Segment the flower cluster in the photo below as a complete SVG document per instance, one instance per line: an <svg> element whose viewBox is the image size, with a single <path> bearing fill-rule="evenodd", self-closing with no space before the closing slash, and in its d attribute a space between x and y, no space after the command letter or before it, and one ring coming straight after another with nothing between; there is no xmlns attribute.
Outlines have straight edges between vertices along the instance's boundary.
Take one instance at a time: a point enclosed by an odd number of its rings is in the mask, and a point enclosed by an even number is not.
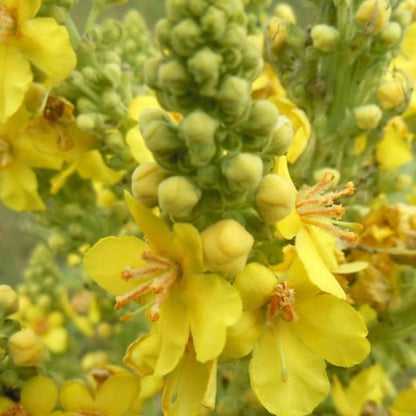
<svg viewBox="0 0 416 416"><path fill-rule="evenodd" d="M0 95L0 201L12 211L36 211L22 222L38 240L19 283L13 289L11 279L0 285L0 416L117 416L136 415L195 416L200 415L353 416L376 415L411 416L415 411L415 304L416 226L413 139L415 129L414 104L416 0L301 1L299 7L265 0L165 0L165 15L154 24L154 43L146 20L131 6L123 19L99 18L104 9L122 4L124 0L94 0L83 30L72 19L77 10L74 0L0 0L0 55L3 59Z"/></svg>

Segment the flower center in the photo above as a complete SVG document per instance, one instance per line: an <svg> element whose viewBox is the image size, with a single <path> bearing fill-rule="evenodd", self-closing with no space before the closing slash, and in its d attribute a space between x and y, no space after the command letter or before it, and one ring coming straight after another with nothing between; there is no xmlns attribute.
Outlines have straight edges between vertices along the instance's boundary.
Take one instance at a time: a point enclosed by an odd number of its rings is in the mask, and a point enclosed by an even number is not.
<svg viewBox="0 0 416 416"><path fill-rule="evenodd" d="M0 416L27 416L27 414L24 408L21 404L16 404L8 407L6 409Z"/></svg>
<svg viewBox="0 0 416 416"><path fill-rule="evenodd" d="M14 34L16 26L15 21L13 17L1 2L0 3L0 41L4 40L8 37Z"/></svg>
<svg viewBox="0 0 416 416"><path fill-rule="evenodd" d="M295 293L294 289L289 288L285 282L278 282L271 296L269 305L268 310L268 316L270 323L278 315L287 321L291 322L297 319L297 316L293 308L295 301Z"/></svg>
<svg viewBox="0 0 416 416"><path fill-rule="evenodd" d="M357 242L358 238L355 232L345 230L339 226L357 231L361 230L360 224L337 221L345 214L345 208L340 204L336 204L333 202L344 196L353 195L355 190L353 183L349 181L340 191L330 192L326 192L331 185L335 177L334 173L327 171L323 176L321 180L312 187L304 186L299 191L298 198L296 204L296 209L303 222L309 224L320 227L346 240L351 243Z"/></svg>
<svg viewBox="0 0 416 416"><path fill-rule="evenodd" d="M153 303L148 314L150 321L156 321L159 319L161 306L167 297L172 286L181 272L181 267L176 263L162 256L156 255L150 252L146 251L141 254L141 258L145 261L146 267L137 268L133 269L129 266L124 267L121 273L121 278L125 280L135 279L139 282L138 286L123 295L117 296L116 301L115 309L120 309L132 300L136 299L140 296L146 293L153 292L154 298Z"/></svg>
<svg viewBox="0 0 416 416"><path fill-rule="evenodd" d="M10 150L10 146L8 142L0 138L0 169L2 169L7 168L10 164L12 160L12 158Z"/></svg>

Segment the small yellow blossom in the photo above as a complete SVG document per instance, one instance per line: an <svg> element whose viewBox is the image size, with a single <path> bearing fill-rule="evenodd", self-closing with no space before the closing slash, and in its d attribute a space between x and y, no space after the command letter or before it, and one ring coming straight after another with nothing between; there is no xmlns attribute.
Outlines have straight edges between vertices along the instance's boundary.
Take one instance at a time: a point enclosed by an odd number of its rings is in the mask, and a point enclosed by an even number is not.
<svg viewBox="0 0 416 416"><path fill-rule="evenodd" d="M369 352L369 343L365 338L367 331L361 316L346 302L331 295L322 293L317 287L311 284L301 260L296 255L285 275L285 280L279 279L265 266L255 265L255 273L250 270L254 265L250 264L236 277L235 285L240 292L244 307L251 314L256 316L260 309L260 317L254 318L253 324L261 328L258 338L251 336L249 342L253 342L253 355L249 369L251 385L262 404L271 413L283 416L307 415L325 398L329 391L329 384L325 371L325 360L335 365L347 367L354 365L363 360ZM243 332L240 342L248 344ZM341 350L338 345L344 345ZM319 270L312 271L318 274Z"/></svg>
<svg viewBox="0 0 416 416"><path fill-rule="evenodd" d="M41 0L1 0L0 5L0 62L2 62L2 74L0 84L0 122L4 122L9 117L16 112L22 103L25 95L31 84L33 77L30 66L31 62L53 80L61 80L67 77L76 64L76 57L71 45L66 28L58 24L53 18L45 17L36 17L41 5Z"/></svg>
<svg viewBox="0 0 416 416"><path fill-rule="evenodd" d="M388 383L387 376L380 365L374 365L361 371L355 376L351 380L348 386L344 388L337 377L334 377L332 389L332 397L337 413L341 416L360 416L366 404L371 403L380 404L386 393L386 387Z"/></svg>
<svg viewBox="0 0 416 416"><path fill-rule="evenodd" d="M9 339L9 350L14 363L16 366L29 367L39 365L43 358L45 351L45 347L42 341L32 329L26 328L28 329L23 329L13 334Z"/></svg>
<svg viewBox="0 0 416 416"><path fill-rule="evenodd" d="M47 416L54 409L57 402L58 394L58 390L54 382L49 378L42 376L38 376L30 379L24 383L21 393L20 402L16 403L9 399L4 397L0 397L0 414L10 416L16 415L35 416Z"/></svg>
<svg viewBox="0 0 416 416"><path fill-rule="evenodd" d="M84 264L91 277L106 290L116 296L116 308L120 308L132 300L139 300L145 294L153 294L151 302L145 305L153 330L146 336L138 339L129 349L128 355L130 361L141 362L146 359L146 345L152 344L150 353L152 357L150 365L132 364L142 372L149 372L161 376L169 373L176 367L184 353L189 337L192 337L197 361L203 363L215 359L221 352L225 344L226 328L237 321L241 313L241 302L237 292L220 274L204 273L202 246L199 234L192 225L185 223L176 223L172 230L159 218L154 215L127 193L126 199L133 217L146 236L147 243L135 237L110 237L102 239L85 254Z"/></svg>

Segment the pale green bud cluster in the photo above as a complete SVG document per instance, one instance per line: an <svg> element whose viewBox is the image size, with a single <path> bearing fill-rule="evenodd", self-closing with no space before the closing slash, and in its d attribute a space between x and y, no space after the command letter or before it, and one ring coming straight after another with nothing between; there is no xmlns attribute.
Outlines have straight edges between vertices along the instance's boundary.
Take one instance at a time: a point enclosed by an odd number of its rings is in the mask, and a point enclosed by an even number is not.
<svg viewBox="0 0 416 416"><path fill-rule="evenodd" d="M280 115L275 105L267 100L253 100L251 96L251 84L259 75L263 64L258 43L248 36L247 20L243 0L224 1L182 0L168 0L167 5L167 17L159 21L156 27L156 38L164 54L149 59L145 67L145 76L148 85L155 90L159 102L165 110L182 114L180 118L158 109L145 109L140 116L139 127L146 145L154 156L156 163L137 169L133 175L132 190L137 199L149 207L157 205L173 221L193 221L199 229L203 229L226 218L231 218L248 226L253 234L263 233L265 225L273 225L257 195L263 177L270 172L275 157L286 153L293 137L293 130L288 119ZM262 2L252 1L253 10L260 10ZM279 199L279 189L267 189ZM281 199L280 206L292 205L292 195L289 203Z"/></svg>
<svg viewBox="0 0 416 416"><path fill-rule="evenodd" d="M132 98L142 90L144 81L143 65L146 59L153 54L149 33L140 14L134 10L130 10L121 22L114 19L106 19L102 23L94 25L80 41L77 68L59 89L60 93L66 97L75 104L76 123L79 128L94 135L99 141L105 162L112 168L121 169L131 164L132 160L124 139L125 134L130 126L126 119L128 105Z"/></svg>
<svg viewBox="0 0 416 416"><path fill-rule="evenodd" d="M400 42L413 18L416 6L413 0L392 1L388 0L363 0L345 3L342 7L336 2L314 1L320 21L312 22L309 30L298 25L289 5L280 5L266 30L266 58L274 68L292 100L305 111L307 116L312 122L311 128L315 138L309 141L306 149L290 171L294 180L312 182L308 172L331 166L340 172L342 180L355 176L364 164L354 153L354 147L351 143L361 134L371 134L373 138L366 145L374 147L381 136L383 128L393 116L403 113L409 103L412 81L398 68L392 69L391 62L400 52ZM372 149L368 148L362 157L366 157Z"/></svg>

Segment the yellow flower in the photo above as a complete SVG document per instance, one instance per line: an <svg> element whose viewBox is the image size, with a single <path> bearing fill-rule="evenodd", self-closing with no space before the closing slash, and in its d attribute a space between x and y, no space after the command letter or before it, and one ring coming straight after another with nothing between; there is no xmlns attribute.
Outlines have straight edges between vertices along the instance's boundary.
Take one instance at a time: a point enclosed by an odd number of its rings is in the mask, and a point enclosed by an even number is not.
<svg viewBox="0 0 416 416"><path fill-rule="evenodd" d="M255 343L249 369L251 385L261 403L269 412L282 416L295 416L309 414L325 398L329 391L329 384L325 370L325 360L337 366L350 367L362 361L369 354L370 346L366 338L367 330L361 315L346 302L334 296L323 293L314 285L310 283L304 266L299 258L295 257L287 273L285 280L280 280L266 267L259 264L249 264L236 278L235 285L240 292L245 309L257 317L255 321L260 328L260 334ZM240 343L245 342L243 336ZM254 266L255 272L251 270Z"/></svg>
<svg viewBox="0 0 416 416"><path fill-rule="evenodd" d="M66 414L76 415L97 414L104 416L120 416L125 414L129 411L137 412L141 406L141 394L142 380L138 377L124 370L110 369L103 368L96 371L91 380L92 387L81 381L67 381L61 388L59 392L59 401ZM156 382L153 385L153 393L157 392L160 383Z"/></svg>
<svg viewBox="0 0 416 416"><path fill-rule="evenodd" d="M406 163L410 162L413 158L411 143L414 136L410 131L403 118L399 116L391 118L385 129L385 133L381 142L377 145L376 152L376 156L377 160L380 164L381 169L395 169Z"/></svg>
<svg viewBox="0 0 416 416"><path fill-rule="evenodd" d="M57 24L53 18L35 17L41 5L41 0L1 0L0 5L0 62L2 62L2 74L0 84L0 123L4 121L18 110L33 79L30 64L33 64L53 80L61 80L67 77L76 64L76 56L71 46L66 28Z"/></svg>
<svg viewBox="0 0 416 416"><path fill-rule="evenodd" d="M197 361L204 363L214 359L220 354L225 344L226 328L237 321L241 313L241 301L236 290L220 275L204 273L202 247L199 232L189 223L176 223L171 231L161 219L155 216L145 207L139 203L130 195L126 193L126 199L133 217L145 235L147 243L137 238L128 236L104 238L86 252L84 262L89 275L103 288L116 296L116 308L120 308L131 300L138 299L145 294L154 294L149 304L145 306L148 311L148 317L153 323L150 334L137 340L129 347L128 358L141 373L153 373L160 377L167 374L175 368L183 355L190 336L193 342ZM143 356L150 351L145 351L148 345L153 345L150 352L151 358ZM145 366L140 364L149 361Z"/></svg>
<svg viewBox="0 0 416 416"><path fill-rule="evenodd" d="M393 404L389 409L391 416L412 416L416 414L416 387L411 387L411 388L401 391L396 397Z"/></svg>
<svg viewBox="0 0 416 416"><path fill-rule="evenodd" d="M31 168L45 168L57 170L61 167L63 160L59 153L55 135L33 129L33 125L29 121L29 113L22 107L3 124L0 124L0 198L5 205L16 211L40 210L46 208L38 193L38 185L36 175Z"/></svg>
<svg viewBox="0 0 416 416"><path fill-rule="evenodd" d="M20 402L16 403L5 397L0 397L0 415L16 415L39 416L45 416L49 415L56 405L58 394L58 390L53 381L49 378L41 376L37 376L28 380L22 388Z"/></svg>
<svg viewBox="0 0 416 416"><path fill-rule="evenodd" d="M332 391L332 397L337 413L342 416L360 416L364 407L367 403L371 403L380 404L386 393L385 389L388 380L383 368L379 365L374 365L361 371L355 376L351 380L348 386L344 388L337 377L334 377Z"/></svg>

